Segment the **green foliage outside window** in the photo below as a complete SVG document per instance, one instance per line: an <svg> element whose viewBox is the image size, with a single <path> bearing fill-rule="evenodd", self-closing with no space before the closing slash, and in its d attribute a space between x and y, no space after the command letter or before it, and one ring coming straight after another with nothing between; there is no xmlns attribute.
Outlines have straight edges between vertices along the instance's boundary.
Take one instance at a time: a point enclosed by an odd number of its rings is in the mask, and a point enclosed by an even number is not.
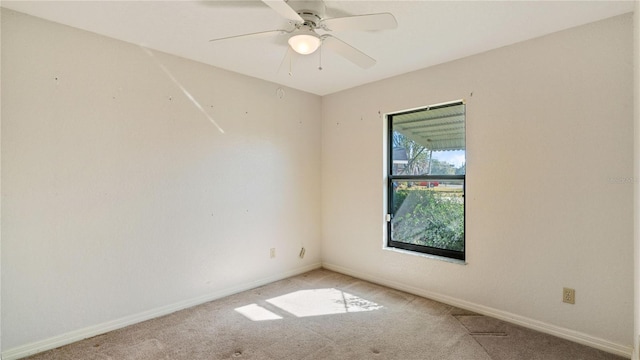
<svg viewBox="0 0 640 360"><path fill-rule="evenodd" d="M394 241L458 251L464 251L464 205L461 193L442 192L426 189L397 189L394 193L393 199L394 215L392 222L393 229L392 234Z"/></svg>

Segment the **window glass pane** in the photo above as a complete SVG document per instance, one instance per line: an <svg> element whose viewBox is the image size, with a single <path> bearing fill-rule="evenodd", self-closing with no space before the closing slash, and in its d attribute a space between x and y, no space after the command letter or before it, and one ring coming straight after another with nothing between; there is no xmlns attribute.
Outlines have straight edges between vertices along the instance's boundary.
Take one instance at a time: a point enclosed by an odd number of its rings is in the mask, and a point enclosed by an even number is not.
<svg viewBox="0 0 640 360"><path fill-rule="evenodd" d="M392 123L392 175L465 175L465 104L458 105L394 115L391 119Z"/></svg>
<svg viewBox="0 0 640 360"><path fill-rule="evenodd" d="M392 183L393 197L391 228L391 240L393 241L457 251L464 251L464 180L431 180L427 181L396 181Z"/></svg>

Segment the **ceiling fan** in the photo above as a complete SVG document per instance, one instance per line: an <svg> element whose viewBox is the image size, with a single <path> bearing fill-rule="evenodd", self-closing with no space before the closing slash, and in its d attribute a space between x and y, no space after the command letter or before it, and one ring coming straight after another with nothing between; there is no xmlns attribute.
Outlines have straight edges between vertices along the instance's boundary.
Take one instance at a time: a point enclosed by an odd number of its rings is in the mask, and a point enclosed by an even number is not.
<svg viewBox="0 0 640 360"><path fill-rule="evenodd" d="M261 0L277 13L289 21L291 29L279 29L238 35L209 40L213 42L232 39L287 34L289 47L298 54L305 55L311 54L320 48L332 51L364 69L369 68L375 64L376 60L352 46L326 32L351 30L366 31L393 29L397 27L397 21L391 13L380 13L330 18L326 18L326 9L322 0L308 0L304 1L290 0ZM318 34L315 30L321 30L324 34Z"/></svg>

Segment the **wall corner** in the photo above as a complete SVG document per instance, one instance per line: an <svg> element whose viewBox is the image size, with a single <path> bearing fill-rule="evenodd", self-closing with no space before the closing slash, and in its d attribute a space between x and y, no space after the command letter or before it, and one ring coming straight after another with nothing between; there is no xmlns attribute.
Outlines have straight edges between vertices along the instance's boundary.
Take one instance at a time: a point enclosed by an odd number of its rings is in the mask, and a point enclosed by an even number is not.
<svg viewBox="0 0 640 360"><path fill-rule="evenodd" d="M633 347L634 349L632 359L636 360L640 360L640 163L640 63L640 0L635 0L634 15L633 35L634 43L634 105L634 278L634 322Z"/></svg>

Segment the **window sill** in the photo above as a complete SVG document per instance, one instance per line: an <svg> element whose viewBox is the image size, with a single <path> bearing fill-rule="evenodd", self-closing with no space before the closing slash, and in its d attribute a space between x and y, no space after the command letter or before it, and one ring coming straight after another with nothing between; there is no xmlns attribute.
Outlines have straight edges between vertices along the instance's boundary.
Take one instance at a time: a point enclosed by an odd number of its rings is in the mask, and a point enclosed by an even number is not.
<svg viewBox="0 0 640 360"><path fill-rule="evenodd" d="M467 265L467 262L464 260L454 259L446 257L430 254L423 253L407 250L391 247L383 246L383 250L390 251L403 254L416 256L436 260L461 265Z"/></svg>

